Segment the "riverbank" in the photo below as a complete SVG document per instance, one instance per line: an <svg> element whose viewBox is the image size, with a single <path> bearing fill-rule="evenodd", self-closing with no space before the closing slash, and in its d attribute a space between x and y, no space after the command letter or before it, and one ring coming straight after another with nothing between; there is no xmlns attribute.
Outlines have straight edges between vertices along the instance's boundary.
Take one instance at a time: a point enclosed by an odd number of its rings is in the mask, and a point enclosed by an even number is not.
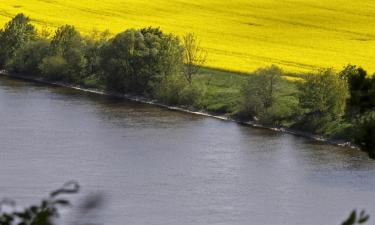
<svg viewBox="0 0 375 225"><path fill-rule="evenodd" d="M63 82L55 82L47 81L41 78L32 77L19 74L10 73L4 70L0 71L0 76L6 77L14 79L19 79L34 82L41 83L47 85L52 85L81 91L89 93L108 96L113 97L121 98L145 104L148 104L164 108L171 110L183 112L198 115L204 116L226 121L234 122L243 125L255 128L271 130L277 132L285 133L314 140L325 143L355 149L359 149L358 147L349 141L333 139L300 131L278 127L266 126L257 123L253 121L246 121L232 118L224 113L220 114L213 113L205 111L196 110L191 107L172 106L161 103L153 99L146 98L142 96L140 96L110 92L103 90L75 85Z"/></svg>

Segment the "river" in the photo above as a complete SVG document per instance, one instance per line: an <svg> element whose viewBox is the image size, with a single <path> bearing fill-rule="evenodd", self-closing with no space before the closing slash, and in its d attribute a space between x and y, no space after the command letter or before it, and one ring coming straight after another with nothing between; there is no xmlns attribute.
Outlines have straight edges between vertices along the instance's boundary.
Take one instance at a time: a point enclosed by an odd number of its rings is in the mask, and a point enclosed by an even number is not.
<svg viewBox="0 0 375 225"><path fill-rule="evenodd" d="M73 179L79 181L83 188L80 194L72 200L78 204L84 196L93 193L102 193L105 203L97 215L92 216L99 223L117 225L133 224L138 225L246 225L250 224L283 225L340 224L353 208L365 209L375 217L375 161L370 160L365 154L356 150L329 145L290 135L261 129L256 129L221 120L164 109L159 107L72 90L5 78L0 78L0 197L13 198L22 205L36 202L66 181ZM65 212L64 217L75 217L71 213Z"/></svg>

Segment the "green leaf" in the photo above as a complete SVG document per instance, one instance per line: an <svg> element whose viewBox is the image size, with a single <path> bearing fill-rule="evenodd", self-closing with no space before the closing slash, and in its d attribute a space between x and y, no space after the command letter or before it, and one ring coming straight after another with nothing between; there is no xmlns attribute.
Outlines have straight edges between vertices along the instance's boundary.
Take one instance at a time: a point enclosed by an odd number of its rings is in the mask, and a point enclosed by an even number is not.
<svg viewBox="0 0 375 225"><path fill-rule="evenodd" d="M355 224L357 215L355 210L353 210L349 217L342 225L353 225Z"/></svg>

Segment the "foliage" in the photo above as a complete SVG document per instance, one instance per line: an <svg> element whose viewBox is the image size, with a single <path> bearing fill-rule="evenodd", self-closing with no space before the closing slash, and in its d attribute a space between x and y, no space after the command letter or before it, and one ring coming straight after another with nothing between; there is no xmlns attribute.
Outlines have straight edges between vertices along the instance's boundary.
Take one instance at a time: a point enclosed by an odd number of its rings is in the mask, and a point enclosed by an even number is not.
<svg viewBox="0 0 375 225"><path fill-rule="evenodd" d="M298 127L310 132L315 132L321 134L325 134L330 126L334 123L340 121L346 110L346 102L349 96L348 86L345 80L336 75L332 69L327 69L318 74L310 74L305 77L305 82L301 82L299 86L299 106L303 111L303 115L301 120Z"/></svg>
<svg viewBox="0 0 375 225"><path fill-rule="evenodd" d="M50 193L49 197L42 200L40 204L30 206L21 211L17 211L5 212L0 211L0 225L14 225L16 224L21 225L52 225L55 218L59 217L59 208L62 207L70 206L70 202L66 199L61 197L61 195L68 194L76 194L79 190L79 186L77 182L72 181L67 183L61 188Z"/></svg>
<svg viewBox="0 0 375 225"><path fill-rule="evenodd" d="M194 82L188 85L184 85L186 86L181 90L180 95L180 100L179 104L186 106L192 106L198 109L203 108L204 106L204 102L205 92L206 92L205 88L201 86Z"/></svg>
<svg viewBox="0 0 375 225"><path fill-rule="evenodd" d="M15 54L16 51L26 45L30 41L36 39L36 32L34 26L30 24L30 19L23 14L18 14L10 21L6 24L4 28L0 32L0 68L3 68L7 63Z"/></svg>
<svg viewBox="0 0 375 225"><path fill-rule="evenodd" d="M241 90L241 95L242 99L241 106L241 114L247 117L256 117L264 123L272 123L277 113L278 114L277 110L278 102L277 89L281 79L283 72L279 67L273 65L273 66L265 68L258 69L254 75L249 76L246 82L242 85Z"/></svg>
<svg viewBox="0 0 375 225"><path fill-rule="evenodd" d="M36 76L40 75L41 71L39 66L43 61L44 58L48 55L49 51L49 42L45 40L41 39L40 40L32 41L28 43L23 47L18 49L15 53L14 57L10 59L6 67L9 70L14 72L28 74Z"/></svg>
<svg viewBox="0 0 375 225"><path fill-rule="evenodd" d="M355 128L354 139L355 143L361 147L364 150L368 152L372 158L375 158L375 111L371 111L366 113L358 118L355 122Z"/></svg>
<svg viewBox="0 0 375 225"><path fill-rule="evenodd" d="M70 82L80 83L84 78L87 61L85 57L84 47L84 43L83 39L79 33L74 27L69 25L66 25L59 28L56 32L51 41L51 55L50 59L63 59L66 63L66 69L64 69L64 73L63 80ZM46 75L49 77L52 74ZM60 60L61 63L63 60Z"/></svg>
<svg viewBox="0 0 375 225"><path fill-rule="evenodd" d="M39 67L42 72L44 78L48 80L57 81L65 80L67 76L69 76L68 64L66 60L61 56L51 56L44 58L42 62Z"/></svg>
<svg viewBox="0 0 375 225"><path fill-rule="evenodd" d="M172 75L168 76L164 76L159 82L152 84L153 88L153 94L156 99L163 103L171 105L175 105L194 106L200 109L203 95L204 95L204 90L195 83L190 84L185 80L183 76L179 75Z"/></svg>
<svg viewBox="0 0 375 225"><path fill-rule="evenodd" d="M344 68L345 69L339 73L341 77L347 80L349 86L350 92L350 96L349 105L354 109L354 113L358 112L362 113L375 107L375 77L367 77L367 73L364 69L351 65L349 65Z"/></svg>
<svg viewBox="0 0 375 225"><path fill-rule="evenodd" d="M362 224L366 223L369 219L370 218L369 215L366 214L364 210L361 211L359 215L357 215L357 211L355 210L353 210L348 219L341 224L344 225L351 225Z"/></svg>
<svg viewBox="0 0 375 225"><path fill-rule="evenodd" d="M182 89L184 89L187 84L184 80L180 77L176 75L170 75L172 76L167 76L162 78L159 83L156 83L152 85L153 87L154 97L161 102L166 104L175 105L179 104L180 100L180 94Z"/></svg>
<svg viewBox="0 0 375 225"><path fill-rule="evenodd" d="M101 65L104 72L104 79L109 89L114 91L125 92L142 93L150 91L150 82L161 77L170 75L178 71L181 64L181 56L182 50L178 38L171 35L164 35L159 29L151 28L139 30L131 29L119 34L103 47Z"/></svg>
<svg viewBox="0 0 375 225"><path fill-rule="evenodd" d="M101 48L108 42L109 38L109 31L107 30L103 32L100 32L96 30L94 30L90 33L91 34L84 37L85 48L84 53L84 54L87 61L85 72L86 70L87 75L91 76L94 75L98 76L102 71L101 70L100 62L101 58Z"/></svg>

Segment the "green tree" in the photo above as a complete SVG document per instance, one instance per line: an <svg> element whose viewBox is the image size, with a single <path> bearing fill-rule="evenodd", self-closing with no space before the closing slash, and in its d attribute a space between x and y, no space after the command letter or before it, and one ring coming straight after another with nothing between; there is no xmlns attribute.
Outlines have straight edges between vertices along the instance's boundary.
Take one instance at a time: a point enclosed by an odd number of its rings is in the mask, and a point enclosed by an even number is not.
<svg viewBox="0 0 375 225"><path fill-rule="evenodd" d="M204 90L199 86L195 83L189 84L182 75L176 75L172 74L172 75L162 77L162 79L156 83L153 84L153 96L159 101L166 104L172 105L176 105L193 106L197 108L201 108L201 101L204 94Z"/></svg>
<svg viewBox="0 0 375 225"><path fill-rule="evenodd" d="M178 71L182 62L180 62L182 51L178 38L171 35L164 35L159 29L151 28L147 28L140 30L131 29L117 35L107 44L102 48L101 61L101 66L104 72L104 79L109 89L114 91L139 93L150 92L151 88L150 83L159 80L164 76L167 76Z"/></svg>
<svg viewBox="0 0 375 225"><path fill-rule="evenodd" d="M88 75L93 76L98 76L98 75L101 71L100 60L101 48L108 42L110 34L108 30L102 32L96 31L98 30L93 30L89 35L84 37L85 49L85 57L87 61L86 67L86 71Z"/></svg>
<svg viewBox="0 0 375 225"><path fill-rule="evenodd" d="M283 72L279 67L273 65L270 67L258 69L254 74L248 76L247 80L243 84L240 91L242 99L241 100L241 114L246 117L256 117L264 123L272 122L272 118L269 118L275 110L275 104L278 100L278 88Z"/></svg>
<svg viewBox="0 0 375 225"><path fill-rule="evenodd" d="M153 84L153 96L159 101L166 104L172 105L176 105L180 104L181 100L181 90L183 90L188 84L184 79L183 77L176 75L169 75L171 76L166 76L162 78L159 82Z"/></svg>
<svg viewBox="0 0 375 225"><path fill-rule="evenodd" d="M13 58L16 51L26 45L30 41L36 39L36 31L34 27L30 22L30 19L23 14L18 14L9 22L5 26L0 32L0 68L4 68L8 61Z"/></svg>
<svg viewBox="0 0 375 225"><path fill-rule="evenodd" d="M354 112L351 114L355 114L359 112L362 113L375 107L375 77L367 77L367 72L363 69L352 65L348 65L339 74L343 79L347 80L349 86L350 94L349 104Z"/></svg>
<svg viewBox="0 0 375 225"><path fill-rule="evenodd" d="M67 61L61 56L55 55L57 56L51 56L45 57L39 67L45 79L55 81L59 81L64 80L69 76L69 72L70 72L68 68L69 66Z"/></svg>
<svg viewBox="0 0 375 225"><path fill-rule="evenodd" d="M60 75L64 74L64 76L60 78L65 81L77 83L81 83L86 75L86 70L87 61L85 57L85 48L83 39L79 33L74 27L69 25L65 25L57 29L57 30L51 41L50 54L46 62L55 62L59 61L61 63L48 63L49 66L58 65L58 68L54 69L57 70L63 64L61 59L57 60L55 59L62 58L66 63L66 67L63 72L59 73ZM48 72L53 71L53 70L49 69ZM51 73L46 76L50 77ZM46 68L44 65L42 68Z"/></svg>
<svg viewBox="0 0 375 225"><path fill-rule="evenodd" d="M23 73L29 75L39 76L42 72L39 67L43 60L49 53L49 42L45 40L39 39L41 40L32 41L27 44L23 47L18 49L15 53L15 55L9 62L6 67L7 70L19 73Z"/></svg>
<svg viewBox="0 0 375 225"><path fill-rule="evenodd" d="M346 110L346 103L349 96L348 84L345 79L343 79L339 76L331 69L327 69L317 74L310 74L306 76L304 82L300 83L299 88L300 95L299 96L299 105L303 112L303 117L299 124L299 127L307 131L322 134L326 133L330 128L330 126L340 121Z"/></svg>
<svg viewBox="0 0 375 225"><path fill-rule="evenodd" d="M355 122L354 142L359 146L361 147L361 149L368 152L371 158L375 158L375 111L370 111L359 117Z"/></svg>

